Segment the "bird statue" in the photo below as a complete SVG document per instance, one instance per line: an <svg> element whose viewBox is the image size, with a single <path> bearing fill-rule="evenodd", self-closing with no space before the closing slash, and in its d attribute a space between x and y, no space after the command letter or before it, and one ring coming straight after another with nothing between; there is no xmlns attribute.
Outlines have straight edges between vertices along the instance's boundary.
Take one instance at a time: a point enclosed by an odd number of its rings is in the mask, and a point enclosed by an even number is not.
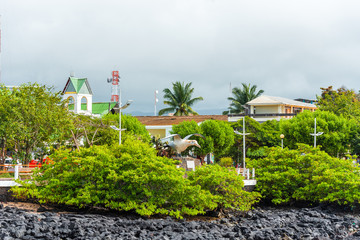
<svg viewBox="0 0 360 240"><path fill-rule="evenodd" d="M201 147L196 140L189 140L190 137L195 136L199 136L205 139L206 138L202 135L197 133L193 134L191 134L182 139L179 134L174 134L164 138L162 140L173 137L173 141L171 141L168 143L168 147L169 146L176 151L178 155L179 155L189 147L191 146L195 146L201 148Z"/></svg>

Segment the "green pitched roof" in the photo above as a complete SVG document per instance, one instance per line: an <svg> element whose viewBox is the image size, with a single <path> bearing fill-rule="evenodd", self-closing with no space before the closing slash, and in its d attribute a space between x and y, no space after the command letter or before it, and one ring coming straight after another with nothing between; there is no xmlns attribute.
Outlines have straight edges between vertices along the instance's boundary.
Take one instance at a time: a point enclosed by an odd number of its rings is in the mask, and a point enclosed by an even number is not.
<svg viewBox="0 0 360 240"><path fill-rule="evenodd" d="M116 106L117 102L97 102L92 104L92 114L97 114L102 115L107 114L110 110ZM86 103L82 103L81 106L81 110L86 110ZM70 109L68 110L74 110L74 104L69 104L68 108ZM109 103L110 103L110 107L109 108Z"/></svg>
<svg viewBox="0 0 360 240"><path fill-rule="evenodd" d="M108 113L109 111L110 110L115 107L116 103L117 102L99 102L97 103L93 103L92 106L92 113L94 114L98 114L102 115ZM110 103L110 108L109 106Z"/></svg>
<svg viewBox="0 0 360 240"><path fill-rule="evenodd" d="M87 80L87 78L80 78L70 77L63 91L63 93L77 93L88 94L92 94L92 92L89 84Z"/></svg>

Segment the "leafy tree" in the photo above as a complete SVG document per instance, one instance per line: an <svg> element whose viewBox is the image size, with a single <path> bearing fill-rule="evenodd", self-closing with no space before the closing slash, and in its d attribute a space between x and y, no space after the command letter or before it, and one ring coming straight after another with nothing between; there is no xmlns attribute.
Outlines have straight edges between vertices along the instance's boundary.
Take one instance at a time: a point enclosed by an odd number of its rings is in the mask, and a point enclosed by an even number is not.
<svg viewBox="0 0 360 240"><path fill-rule="evenodd" d="M192 95L195 88L191 88L192 83L187 83L185 86L184 83L179 82L175 82L173 85L173 91L167 88L163 89L164 95L164 99L166 99L163 103L170 106L170 107L159 110L159 115L163 115L167 113L175 111L174 116L186 116L191 114L194 115L198 115L198 113L193 110L192 107L196 102L203 100L203 98L201 97L192 98Z"/></svg>
<svg viewBox="0 0 360 240"><path fill-rule="evenodd" d="M90 116L82 115L74 115L73 120L73 126L71 129L71 138L73 143L77 149L80 149L80 142L84 139L85 146L102 145L106 145L110 146L114 144L118 144L119 140L119 132L114 130L110 126L112 125L119 126L119 114L108 114L100 118ZM122 115L121 122L122 120L122 128L127 130L122 132L122 139L125 139L129 136L135 136L145 142L150 143L151 139L149 134L144 125L139 122L137 118L133 117L130 115Z"/></svg>
<svg viewBox="0 0 360 240"><path fill-rule="evenodd" d="M150 143L151 139L150 135L143 124L136 118L130 115L122 114L121 120L122 124L121 123L122 128L127 130L122 132L122 138L126 139L130 135L135 136L139 139L146 143ZM109 127L105 127L99 131L99 137L100 139L97 145L101 145L106 144L110 146L119 142L119 135L118 131L115 131ZM107 114L102 117L102 121L108 126L112 125L119 126L119 114Z"/></svg>
<svg viewBox="0 0 360 240"><path fill-rule="evenodd" d="M90 146L92 146L101 140L98 133L103 129L109 128L109 126L105 124L102 120L102 119L91 116L79 114L75 115L73 115L73 119L72 120L73 126L70 130L71 134L71 138L76 148L79 150L81 141L83 140L85 141L85 145Z"/></svg>
<svg viewBox="0 0 360 240"><path fill-rule="evenodd" d="M203 134L209 143L210 146L214 145L214 149L213 152L217 160L221 157L227 155L230 148L234 143L234 134L233 130L231 126L228 122L223 121L211 120L207 120L200 124L200 126Z"/></svg>
<svg viewBox="0 0 360 240"><path fill-rule="evenodd" d="M25 162L30 161L31 152L35 149L44 146L46 142L49 144L58 142L65 138L68 129L70 125L70 119L68 110L66 108L66 104L63 100L60 92L54 93L52 88L44 85L34 84L28 83L16 88L10 93L2 90L5 95L8 95L8 102L2 103L3 107L13 109L5 111L5 118L8 113L12 114L11 118L8 118L4 131L8 132L3 135L9 140L14 141L14 150L16 149L19 155L23 155Z"/></svg>
<svg viewBox="0 0 360 240"><path fill-rule="evenodd" d="M318 96L318 102L319 110L332 112L339 116L342 115L347 119L354 118L360 118L360 102L357 94L353 90L349 90L344 87L342 87L336 90L333 90L331 85L327 88L321 88L322 91L321 96Z"/></svg>
<svg viewBox="0 0 360 240"><path fill-rule="evenodd" d="M9 142L15 137L15 130L17 127L18 118L20 115L16 109L17 99L15 99L10 90L3 85L0 85L0 135L1 151L0 158L4 159Z"/></svg>
<svg viewBox="0 0 360 240"><path fill-rule="evenodd" d="M357 126L353 126L353 135L349 143L351 145L352 153L356 154L360 154L360 128L358 127L360 124L360 101L359 94L355 93L354 90L349 90L344 87L342 87L336 90L333 90L331 85L327 88L321 88L322 92L321 96L318 96L318 100L319 110L324 111L329 111L339 116L342 116L350 120L355 120Z"/></svg>
<svg viewBox="0 0 360 240"><path fill-rule="evenodd" d="M264 152L263 147L280 146L280 139L279 122L275 120L269 121L262 123L258 122L252 118L245 116L245 127L246 133L251 133L245 137L246 155L249 157L258 157L263 156ZM242 158L243 146L243 136L235 134L235 144L231 147L229 155L234 159L236 163L240 163ZM231 124L234 129L242 133L243 131L243 119Z"/></svg>
<svg viewBox="0 0 360 240"><path fill-rule="evenodd" d="M211 120L207 120L199 125L194 121L185 121L177 125L174 125L171 132L174 133L180 134L181 137L184 137L190 134L199 133L203 135L206 138L204 139L194 136L193 138L197 140L201 148L193 148L195 154L202 156L212 152L218 160L222 156L226 155L231 146L234 142L234 134L230 124L224 121ZM189 153L187 151L185 154Z"/></svg>
<svg viewBox="0 0 360 240"><path fill-rule="evenodd" d="M233 167L233 161L231 157L222 157L218 163L220 166L225 167Z"/></svg>
<svg viewBox="0 0 360 240"><path fill-rule="evenodd" d="M323 132L323 134L317 137L317 145L321 145L323 150L332 156L344 155L346 153L351 149L350 143L356 127L356 123L352 120L348 120L342 116L338 116L331 112L323 111L317 111L313 112L305 111L293 118L289 120L282 120L280 123L280 131L285 135L284 144L290 148L295 148L297 143L304 143L310 145L314 145L314 137L309 134L314 132L314 120L316 117L317 123L317 132Z"/></svg>
<svg viewBox="0 0 360 240"><path fill-rule="evenodd" d="M232 89L232 91L233 97L228 97L228 98L231 102L230 106L228 111L223 111L223 115L231 114L230 113L234 114L238 114L244 111L244 109L243 105L244 105L248 102L256 98L261 95L264 91L265 90L261 90L257 91L257 85L253 85L242 83L242 88L238 88L236 87Z"/></svg>
<svg viewBox="0 0 360 240"><path fill-rule="evenodd" d="M324 202L333 202L339 204L349 204L354 205L359 203L360 199L360 174L358 164L354 164L352 159L341 159L332 157L323 151L301 144L297 150L282 149L279 147L268 149L267 157L249 161L248 166L253 167L257 169L257 183L256 190L260 192L265 200L270 201L275 204L292 203L296 201L303 201L315 203Z"/></svg>

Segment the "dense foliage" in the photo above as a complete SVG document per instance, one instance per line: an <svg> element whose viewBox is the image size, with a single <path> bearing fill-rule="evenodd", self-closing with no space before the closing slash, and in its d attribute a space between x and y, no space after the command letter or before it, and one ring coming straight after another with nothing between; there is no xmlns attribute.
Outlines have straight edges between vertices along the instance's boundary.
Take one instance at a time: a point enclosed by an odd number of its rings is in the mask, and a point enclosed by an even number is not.
<svg viewBox="0 0 360 240"><path fill-rule="evenodd" d="M260 123L253 119L249 117L245 117L245 131L250 135L246 135L245 139L246 155L249 157L255 158L264 156L264 147L279 146L281 142L280 139L279 122L275 120L269 121L263 122L265 123ZM236 134L235 137L235 144L231 148L228 155L232 157L237 165L242 162L243 140L243 136ZM234 129L241 133L243 132L243 119L231 124Z"/></svg>
<svg viewBox="0 0 360 240"><path fill-rule="evenodd" d="M360 102L357 94L353 90L349 90L344 87L342 87L336 90L332 89L332 85L327 88L321 88L322 92L320 96L318 96L318 102L319 110L332 112L339 116L341 115L348 119L353 118L360 118Z"/></svg>
<svg viewBox="0 0 360 240"><path fill-rule="evenodd" d="M71 205L79 207L94 206L101 206L117 210L134 211L142 215L163 214L178 217L185 215L196 215L215 208L221 209L231 207L235 207L239 209L248 209L254 201L251 197L245 199L248 195L240 190L243 185L242 178L237 176L233 171L217 169L211 175L226 183L225 185L218 181L213 182L224 189L215 193L204 185L196 182L204 177L198 178L193 181L184 177L185 171L176 167L176 160L156 156L156 151L147 144L129 136L123 144L109 147L103 146L93 146L89 148L82 148L78 151L71 151L60 150L51 155L52 163L44 166L34 176L31 182L22 182L23 187L16 187L11 190L20 198L32 198L37 199L42 203L53 203ZM235 196L243 198L242 202L233 202ZM200 167L199 177L203 175ZM218 196L224 193L224 198ZM236 184L239 188L233 188Z"/></svg>
<svg viewBox="0 0 360 240"><path fill-rule="evenodd" d="M126 139L129 136L135 136L139 139L146 143L150 143L151 139L149 132L147 131L145 127L137 118L130 115L122 114L121 123L122 129L127 129L122 132L122 138ZM112 129L108 127L108 128L99 130L99 135L100 141L95 145L103 145L105 144L109 146L115 144L119 142L119 132ZM119 126L119 114L107 114L102 117L102 121L108 126L112 125Z"/></svg>
<svg viewBox="0 0 360 240"><path fill-rule="evenodd" d="M323 132L323 134L317 137L317 145L321 145L322 149L329 154L333 156L340 156L346 154L351 147L350 144L351 140L355 133L356 125L353 120L349 120L341 116L338 116L331 112L323 111L317 111L313 112L305 111L293 118L289 120L284 120L280 122L281 133L285 134L284 144L290 148L296 148L296 143L304 143L310 145L314 145L314 137L309 134L314 132L314 120L316 117L317 125L317 132Z"/></svg>
<svg viewBox="0 0 360 240"><path fill-rule="evenodd" d="M318 96L318 105L320 111L328 111L345 118L355 123L356 125L352 127L353 131L351 132L353 133L347 145L350 145L351 153L359 155L360 153L360 130L359 126L360 122L360 95L353 90L349 90L344 87L342 87L336 90L332 89L332 85L327 88L321 88L322 92L321 96Z"/></svg>
<svg viewBox="0 0 360 240"><path fill-rule="evenodd" d="M194 172L188 172L189 180L193 182L193 185L200 185L204 189L209 191L215 196L214 201L216 202L219 209L231 209L243 211L249 210L253 204L257 202L260 198L260 194L256 192L248 192L243 190L244 184L242 176L237 174L234 168L221 167L220 165L216 164L212 165L207 165L199 168Z"/></svg>
<svg viewBox="0 0 360 240"><path fill-rule="evenodd" d="M0 131L3 153L6 148L17 151L18 155L17 157L26 162L30 160L32 151L38 148L44 147L45 143L52 144L61 142L65 137L71 125L70 115L66 107L66 103L62 99L61 93L52 91L53 89L44 85L27 83L15 88L11 91L4 87L0 87Z"/></svg>
<svg viewBox="0 0 360 240"><path fill-rule="evenodd" d="M192 82L186 84L179 82L173 83L172 91L168 88L163 89L164 95L164 100L165 98L164 104L170 106L160 110L158 115L164 115L164 114L173 112L175 116L186 116L191 114L194 115L198 115L198 113L191 108L197 102L203 100L203 97L198 97L192 98L193 93L195 88L191 88Z"/></svg>
<svg viewBox="0 0 360 240"><path fill-rule="evenodd" d="M257 184L256 189L262 194L263 198L276 204L289 203L296 201L304 201L316 203L321 202L333 202L339 204L357 204L360 200L360 177L359 166L353 162L353 159L342 159L331 157L325 152L306 145L299 145L298 150L281 149L280 147L268 149L267 157L254 160L248 161L248 166L256 168L257 176Z"/></svg>
<svg viewBox="0 0 360 240"><path fill-rule="evenodd" d="M198 137L194 136L193 138L197 140L201 148L194 148L195 155L204 156L209 153L214 153L217 160L222 156L226 155L228 151L234 142L234 134L230 124L224 121L212 120L207 120L199 125L194 121L185 121L177 125L174 125L171 132L179 134L183 137L195 133L199 133L203 135L205 139ZM185 151L184 154L188 154L188 151Z"/></svg>
<svg viewBox="0 0 360 240"><path fill-rule="evenodd" d="M24 196L38 199L43 203L54 203L72 205L80 207L91 206L101 206L119 210L134 210L141 215L164 214L179 217L184 214L195 215L204 212L204 209L212 209L217 206L212 200L211 194L197 186L192 186L188 180L183 178L184 172L176 167L173 160L156 156L155 151L146 144L140 141L127 138L123 145L110 148L95 146L71 152L65 151L59 151L51 156L54 163L44 166L43 173L36 175L32 183L28 183L22 188L17 188L13 190L19 197Z"/></svg>

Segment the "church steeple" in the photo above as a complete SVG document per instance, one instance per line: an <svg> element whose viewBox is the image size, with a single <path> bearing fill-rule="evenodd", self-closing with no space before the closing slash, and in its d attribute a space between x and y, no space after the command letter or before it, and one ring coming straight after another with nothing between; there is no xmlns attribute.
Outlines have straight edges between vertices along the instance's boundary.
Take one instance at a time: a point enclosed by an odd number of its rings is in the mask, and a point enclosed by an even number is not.
<svg viewBox="0 0 360 240"><path fill-rule="evenodd" d="M69 77L69 78L62 92L64 99L68 99L69 101L69 110L71 110L75 112L75 113L92 114L92 95L93 95L89 84L87 78L81 78Z"/></svg>

